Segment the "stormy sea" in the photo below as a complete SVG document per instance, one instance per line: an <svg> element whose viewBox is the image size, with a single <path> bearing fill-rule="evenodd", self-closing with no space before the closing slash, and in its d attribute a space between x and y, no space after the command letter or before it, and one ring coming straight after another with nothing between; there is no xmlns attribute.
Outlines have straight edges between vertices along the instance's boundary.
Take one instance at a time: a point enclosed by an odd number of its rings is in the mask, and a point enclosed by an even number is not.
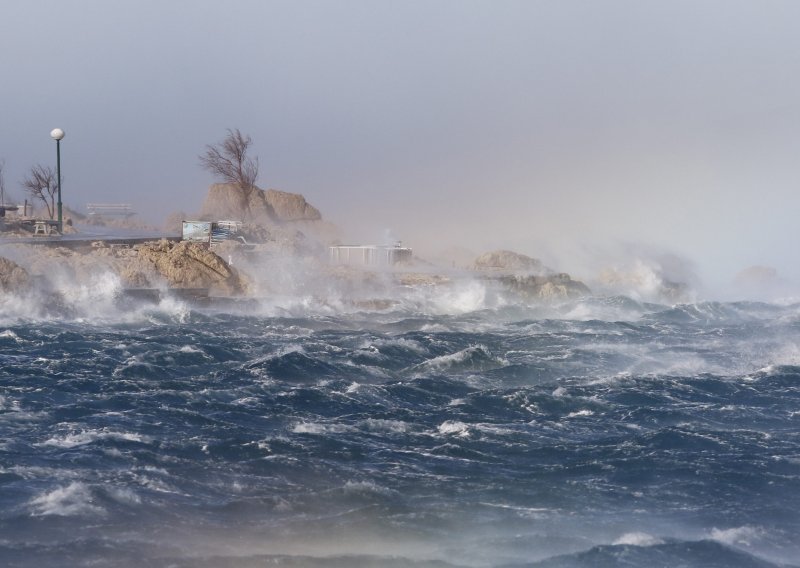
<svg viewBox="0 0 800 568"><path fill-rule="evenodd" d="M800 304L744 302L648 303L623 296L591 297L550 305L489 301L474 287L382 306L337 305L308 298L198 305L168 296L155 303L120 298L118 289L72 295L73 304L46 309L20 305L8 298L0 302L0 565L8 567L419 567L800 567Z"/></svg>

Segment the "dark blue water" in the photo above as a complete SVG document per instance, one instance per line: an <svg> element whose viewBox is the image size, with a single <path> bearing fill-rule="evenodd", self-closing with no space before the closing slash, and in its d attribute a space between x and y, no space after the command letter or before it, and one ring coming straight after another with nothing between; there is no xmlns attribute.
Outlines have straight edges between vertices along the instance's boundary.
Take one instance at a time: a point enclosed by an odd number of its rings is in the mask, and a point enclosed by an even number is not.
<svg viewBox="0 0 800 568"><path fill-rule="evenodd" d="M547 310L510 306L451 315L409 309L376 313L323 310L213 310L171 304L84 316L73 312L29 318L14 312L0 322L0 566L145 566L152 567L371 566L572 567L606 566L767 567L800 564L800 306L704 303L674 307L639 304L625 298L605 298Z"/></svg>

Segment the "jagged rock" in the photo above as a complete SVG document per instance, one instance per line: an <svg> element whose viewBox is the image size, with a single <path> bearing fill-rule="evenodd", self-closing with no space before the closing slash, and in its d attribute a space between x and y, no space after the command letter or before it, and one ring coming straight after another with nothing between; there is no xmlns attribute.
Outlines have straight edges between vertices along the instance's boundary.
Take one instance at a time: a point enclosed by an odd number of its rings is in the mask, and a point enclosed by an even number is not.
<svg viewBox="0 0 800 568"><path fill-rule="evenodd" d="M132 264L122 276L130 281L150 281L147 275L148 266L164 279L171 288L205 288L232 295L243 294L247 288L247 283L237 270L230 266L220 257L202 244L189 242L172 243L166 240L141 245L136 249L138 253L136 264Z"/></svg>
<svg viewBox="0 0 800 568"><path fill-rule="evenodd" d="M591 291L586 285L579 281L574 280L565 272L551 275L543 276L529 275L525 276L517 275L510 275L499 277L500 282L510 290L525 298L547 299L546 300L573 298L589 295Z"/></svg>
<svg viewBox="0 0 800 568"><path fill-rule="evenodd" d="M522 272L541 272L545 271L545 267L539 260L508 250L498 250L481 254L474 262L474 269L479 270L505 271Z"/></svg>
<svg viewBox="0 0 800 568"><path fill-rule="evenodd" d="M28 291L31 287L32 281L27 271L12 261L0 256L0 291L9 292L23 292Z"/></svg>

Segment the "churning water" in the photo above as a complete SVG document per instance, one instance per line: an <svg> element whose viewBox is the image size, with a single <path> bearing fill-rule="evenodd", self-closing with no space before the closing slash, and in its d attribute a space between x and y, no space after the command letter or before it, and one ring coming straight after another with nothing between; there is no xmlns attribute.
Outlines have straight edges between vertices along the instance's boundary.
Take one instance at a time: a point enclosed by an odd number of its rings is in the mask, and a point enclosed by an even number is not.
<svg viewBox="0 0 800 568"><path fill-rule="evenodd" d="M612 566L767 567L800 563L800 306L754 303L642 304L625 297L591 298L556 307L470 304L468 290L450 300L457 309L426 303L367 313L299 302L288 308L247 304L245 309L197 309L175 301L116 309L94 299L56 316L5 306L0 326L0 560L2 566L229 567L293 566L582 567Z"/></svg>

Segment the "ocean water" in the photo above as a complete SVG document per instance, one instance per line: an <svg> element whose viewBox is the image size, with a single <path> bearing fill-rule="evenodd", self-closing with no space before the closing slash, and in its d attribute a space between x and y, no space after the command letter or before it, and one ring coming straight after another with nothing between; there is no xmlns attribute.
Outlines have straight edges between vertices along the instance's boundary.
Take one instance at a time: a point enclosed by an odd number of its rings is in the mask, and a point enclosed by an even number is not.
<svg viewBox="0 0 800 568"><path fill-rule="evenodd" d="M444 298L427 297L372 311L301 298L283 302L194 306L169 298L156 305L120 301L112 283L96 282L57 306L6 297L0 304L0 566L227 567L609 567L613 566L754 567L800 566L800 304L702 302L675 306L643 303L626 297L588 298L552 307L488 301L470 287Z"/></svg>

